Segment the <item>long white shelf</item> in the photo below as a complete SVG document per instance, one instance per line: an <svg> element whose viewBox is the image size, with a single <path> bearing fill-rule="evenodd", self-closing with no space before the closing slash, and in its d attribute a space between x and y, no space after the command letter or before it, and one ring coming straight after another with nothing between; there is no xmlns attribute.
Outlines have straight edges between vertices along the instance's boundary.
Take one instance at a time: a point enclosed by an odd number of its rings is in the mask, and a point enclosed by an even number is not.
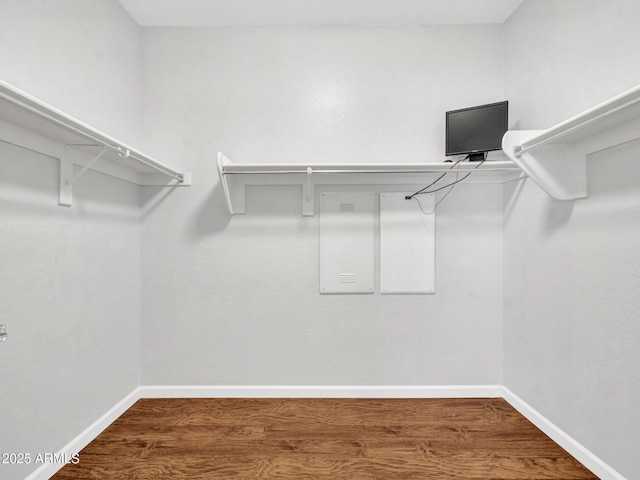
<svg viewBox="0 0 640 480"><path fill-rule="evenodd" d="M72 184L88 169L95 170L139 185L184 186L192 185L190 174L179 171L55 108L8 83L0 80L0 141L21 147L60 160L60 192L59 205L70 206L72 201ZM83 167L81 171L74 174L74 164Z"/></svg>
<svg viewBox="0 0 640 480"><path fill-rule="evenodd" d="M510 131L505 134L502 145L504 153L518 165L545 191L554 198L562 200L569 200L586 197L586 156L590 154L636 140L640 138L640 85L545 130Z"/></svg>
<svg viewBox="0 0 640 480"><path fill-rule="evenodd" d="M218 155L218 174L225 193L228 209L231 214L245 214L245 187L251 185L300 185L302 189L302 214L306 216L314 216L314 191L316 185L423 185L435 180L437 174L450 173L439 183L448 183L455 180L455 173L463 174L473 172L464 183L501 183L521 177L523 172L513 161L487 161L481 165L471 162L459 163L454 170L451 163L377 163L373 164L355 163L319 163L309 164L261 163L241 164L232 162L221 151Z"/></svg>

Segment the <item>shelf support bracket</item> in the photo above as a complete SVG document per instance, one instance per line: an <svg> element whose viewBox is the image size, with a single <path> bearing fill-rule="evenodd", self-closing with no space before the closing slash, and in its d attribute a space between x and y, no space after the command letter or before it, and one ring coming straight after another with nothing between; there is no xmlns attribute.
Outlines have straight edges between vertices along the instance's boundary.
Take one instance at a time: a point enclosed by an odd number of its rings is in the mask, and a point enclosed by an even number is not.
<svg viewBox="0 0 640 480"><path fill-rule="evenodd" d="M108 147L103 147L97 155L83 166L82 170L73 176L74 163L68 155L66 155L60 159L59 195L59 200L58 205L68 207L72 206L73 195L72 190L73 184L96 162L108 151Z"/></svg>
<svg viewBox="0 0 640 480"><path fill-rule="evenodd" d="M59 197L58 206L72 207L72 188L70 184L72 180L73 176L74 163L68 156L64 156L59 159Z"/></svg>
<svg viewBox="0 0 640 480"><path fill-rule="evenodd" d="M314 201L315 191L313 183L312 178L313 171L311 167L307 167L306 171L305 180L302 186L303 190L303 194L302 213L303 216L313 216L315 208L314 207Z"/></svg>

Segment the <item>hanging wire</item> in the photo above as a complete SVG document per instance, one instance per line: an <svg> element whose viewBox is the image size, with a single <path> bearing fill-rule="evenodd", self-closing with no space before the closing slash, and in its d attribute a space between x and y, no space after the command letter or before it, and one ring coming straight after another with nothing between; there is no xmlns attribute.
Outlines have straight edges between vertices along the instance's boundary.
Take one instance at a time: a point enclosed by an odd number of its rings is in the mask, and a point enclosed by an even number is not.
<svg viewBox="0 0 640 480"><path fill-rule="evenodd" d="M411 195L406 196L405 199L409 200L415 198L417 195L434 193L447 188L450 188L441 199L436 202L432 211L430 212L425 212L418 198L416 200L423 214L431 214L435 212L438 206L452 191L456 184L467 178L473 172L469 172L461 178L459 178L459 172L456 172L456 180L448 184L433 190L428 191L426 190L432 186L449 172L445 172L432 183ZM466 156L454 163L449 170L454 168L459 168L459 163L470 156ZM474 167L474 170L478 168L486 161L486 157Z"/></svg>
<svg viewBox="0 0 640 480"><path fill-rule="evenodd" d="M411 195L405 197L405 199L409 200L413 198L413 197L422 193L426 190L432 186L445 176L445 175L450 172L445 172L441 175L435 180L430 184ZM463 157L457 160L449 169L450 170L457 166L458 166L458 164L464 160L469 158L469 155L465 156L467 157ZM428 193L432 193L430 192L425 192Z"/></svg>

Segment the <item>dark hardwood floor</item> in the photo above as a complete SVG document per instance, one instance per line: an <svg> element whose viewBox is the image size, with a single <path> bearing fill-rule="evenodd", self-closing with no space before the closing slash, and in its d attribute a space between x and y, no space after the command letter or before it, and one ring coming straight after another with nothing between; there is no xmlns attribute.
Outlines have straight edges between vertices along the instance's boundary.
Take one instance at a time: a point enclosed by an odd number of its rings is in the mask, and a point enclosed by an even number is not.
<svg viewBox="0 0 640 480"><path fill-rule="evenodd" d="M109 479L127 480L140 479L254 479L273 478L306 479L316 478L349 479L591 479L597 478L540 431L502 399L144 399L139 401L82 451L78 465L67 465L52 478L56 480Z"/></svg>

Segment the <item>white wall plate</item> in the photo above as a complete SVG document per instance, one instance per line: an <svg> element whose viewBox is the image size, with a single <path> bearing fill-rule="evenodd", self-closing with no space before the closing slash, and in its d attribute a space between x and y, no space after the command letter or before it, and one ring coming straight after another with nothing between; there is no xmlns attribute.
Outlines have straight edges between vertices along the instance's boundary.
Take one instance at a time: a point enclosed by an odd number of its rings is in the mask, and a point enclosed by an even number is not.
<svg viewBox="0 0 640 480"><path fill-rule="evenodd" d="M380 277L382 294L426 294L435 292L435 194L418 195L407 201L405 197L411 193L394 193L380 193Z"/></svg>
<svg viewBox="0 0 640 480"><path fill-rule="evenodd" d="M372 192L349 192L347 193L321 193L320 198L320 293L374 293L374 197Z"/></svg>

